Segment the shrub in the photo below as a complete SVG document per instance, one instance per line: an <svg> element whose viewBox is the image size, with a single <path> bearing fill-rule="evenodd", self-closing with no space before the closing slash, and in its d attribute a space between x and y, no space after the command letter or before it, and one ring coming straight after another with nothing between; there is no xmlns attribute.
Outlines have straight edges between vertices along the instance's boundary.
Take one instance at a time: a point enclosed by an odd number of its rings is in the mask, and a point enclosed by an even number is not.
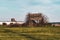
<svg viewBox="0 0 60 40"><path fill-rule="evenodd" d="M7 23L3 23L2 25L7 25Z"/></svg>

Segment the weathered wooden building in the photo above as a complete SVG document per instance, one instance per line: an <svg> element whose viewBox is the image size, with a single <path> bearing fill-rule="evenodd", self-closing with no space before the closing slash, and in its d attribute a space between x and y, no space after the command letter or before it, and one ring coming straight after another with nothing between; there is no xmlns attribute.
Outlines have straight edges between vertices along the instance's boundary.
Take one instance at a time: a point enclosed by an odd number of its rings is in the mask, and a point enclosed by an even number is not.
<svg viewBox="0 0 60 40"><path fill-rule="evenodd" d="M41 13L35 13L31 14L33 13L28 13L27 17L26 18L26 22L27 26L31 26L29 27L34 26L41 26L48 22L46 17Z"/></svg>

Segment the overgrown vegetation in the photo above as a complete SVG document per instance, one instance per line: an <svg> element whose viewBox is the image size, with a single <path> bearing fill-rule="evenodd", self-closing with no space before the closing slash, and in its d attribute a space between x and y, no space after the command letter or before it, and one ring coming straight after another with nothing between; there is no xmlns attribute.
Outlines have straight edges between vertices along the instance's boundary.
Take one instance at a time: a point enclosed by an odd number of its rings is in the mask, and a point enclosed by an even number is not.
<svg viewBox="0 0 60 40"><path fill-rule="evenodd" d="M11 27L8 27L4 26L6 27L2 26L0 28L0 40L60 40L60 27L49 27L51 26L47 27L13 27L9 28Z"/></svg>

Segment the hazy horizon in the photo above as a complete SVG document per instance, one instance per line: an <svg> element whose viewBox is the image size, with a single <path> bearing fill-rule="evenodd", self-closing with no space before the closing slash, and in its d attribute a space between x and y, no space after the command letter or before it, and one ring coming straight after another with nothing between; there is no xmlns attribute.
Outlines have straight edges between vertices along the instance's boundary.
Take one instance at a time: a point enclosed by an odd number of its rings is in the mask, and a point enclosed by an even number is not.
<svg viewBox="0 0 60 40"><path fill-rule="evenodd" d="M50 22L60 22L60 0L0 0L0 21L10 21L11 18L14 18L18 21L24 21L27 14L27 13L31 12L29 13L36 13L34 12L38 13L42 13L48 17Z"/></svg>

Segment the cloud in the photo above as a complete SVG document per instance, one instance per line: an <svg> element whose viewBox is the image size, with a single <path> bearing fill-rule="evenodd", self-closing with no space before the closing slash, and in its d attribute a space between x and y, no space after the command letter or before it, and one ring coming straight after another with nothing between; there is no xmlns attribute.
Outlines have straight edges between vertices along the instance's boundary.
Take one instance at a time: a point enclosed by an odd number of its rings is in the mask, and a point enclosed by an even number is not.
<svg viewBox="0 0 60 40"><path fill-rule="evenodd" d="M40 0L40 2L44 4L48 4L52 2L49 0Z"/></svg>
<svg viewBox="0 0 60 40"><path fill-rule="evenodd" d="M47 4L43 5L39 4L40 5L33 5L27 6L29 7L24 6L25 10L26 13L26 11L31 12L40 12L48 16L50 21L58 21L60 20L59 17L58 13L59 15L60 13L59 9L60 11L60 5L56 5L52 3L53 1L51 3L51 5L45 5ZM56 18L56 19L55 20L55 18ZM57 19L58 19L59 20L57 20Z"/></svg>
<svg viewBox="0 0 60 40"><path fill-rule="evenodd" d="M3 11L1 12L0 12L1 16L0 17L3 17L4 15L4 18L8 17L9 18L14 17L18 20L24 20L27 13L30 12L40 12L48 16L50 21L58 21L60 20L59 18L60 16L60 10L59 12L60 8L60 2L59 4L60 1L58 0L0 0L0 11ZM22 18L21 19L21 17L22 17ZM59 20L57 20L57 19L58 19Z"/></svg>

